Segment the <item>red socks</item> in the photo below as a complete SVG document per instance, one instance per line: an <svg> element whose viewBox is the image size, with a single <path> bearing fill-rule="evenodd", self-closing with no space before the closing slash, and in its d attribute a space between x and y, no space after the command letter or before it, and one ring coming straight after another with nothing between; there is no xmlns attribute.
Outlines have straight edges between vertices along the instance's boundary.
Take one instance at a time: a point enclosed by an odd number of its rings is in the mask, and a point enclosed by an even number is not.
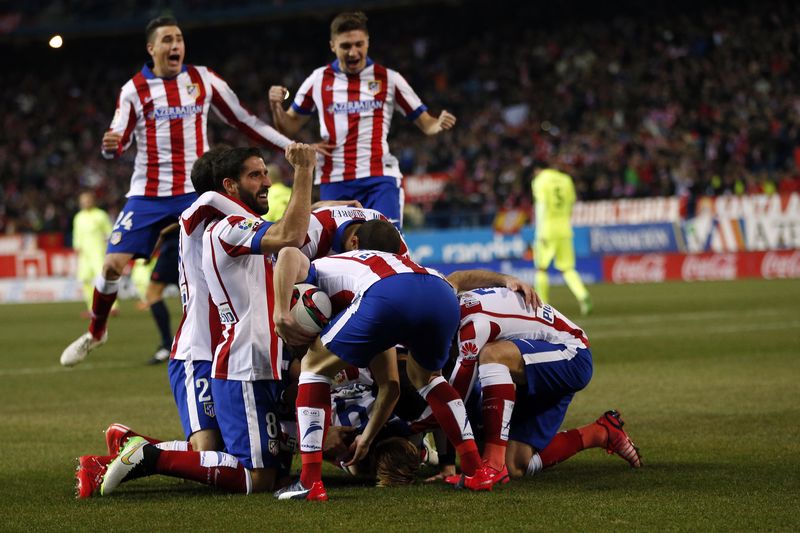
<svg viewBox="0 0 800 533"><path fill-rule="evenodd" d="M564 461L584 449L580 432L576 429L565 431L557 433L549 444L539 453L542 463L543 468L549 467Z"/></svg>
<svg viewBox="0 0 800 533"><path fill-rule="evenodd" d="M296 401L299 445L301 455L302 467L300 477L301 482L304 487L311 487L314 482L321 480L323 455L322 450L325 436L327 432L330 420L331 403L330 396L330 383L326 377L308 372L302 372L300 376Z"/></svg>
<svg viewBox="0 0 800 533"><path fill-rule="evenodd" d="M453 444L461 460L462 471L468 476L472 476L481 465L481 460L466 413L463 402L456 391L443 377L439 376L418 391L428 403L437 421L448 437L449 441Z"/></svg>
<svg viewBox="0 0 800 533"><path fill-rule="evenodd" d="M504 364L490 363L479 366L479 374L483 395L482 409L485 440L483 459L489 466L498 471L502 469L505 464L505 455L507 446L509 427L515 399L515 388L509 370Z"/></svg>
<svg viewBox="0 0 800 533"><path fill-rule="evenodd" d="M96 286L94 290L92 306L92 318L89 327L89 331L96 340L100 339L105 331L110 311L117 297L117 292L118 280L111 283L113 286L113 292L106 293L100 292ZM107 281L105 285L109 284Z"/></svg>
<svg viewBox="0 0 800 533"><path fill-rule="evenodd" d="M234 456L221 452L204 452L170 451L160 450L155 466L155 473L195 481L234 493L251 493L251 486L249 473L245 468Z"/></svg>

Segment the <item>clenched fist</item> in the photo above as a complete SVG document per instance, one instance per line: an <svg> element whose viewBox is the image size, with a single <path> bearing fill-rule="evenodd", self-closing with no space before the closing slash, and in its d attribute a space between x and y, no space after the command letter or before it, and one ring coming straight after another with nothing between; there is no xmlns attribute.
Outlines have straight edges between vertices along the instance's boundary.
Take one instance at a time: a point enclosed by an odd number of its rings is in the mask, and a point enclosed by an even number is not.
<svg viewBox="0 0 800 533"><path fill-rule="evenodd" d="M316 164L316 152L313 146L307 144L294 142L286 147L285 156L287 160L295 169L302 168L315 168Z"/></svg>

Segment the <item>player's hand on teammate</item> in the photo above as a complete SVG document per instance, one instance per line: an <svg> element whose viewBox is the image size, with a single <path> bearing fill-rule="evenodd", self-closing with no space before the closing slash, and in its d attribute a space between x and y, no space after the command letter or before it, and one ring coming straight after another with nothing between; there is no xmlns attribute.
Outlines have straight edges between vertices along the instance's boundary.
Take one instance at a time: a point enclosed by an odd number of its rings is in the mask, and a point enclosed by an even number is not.
<svg viewBox="0 0 800 533"><path fill-rule="evenodd" d="M438 125L441 130L448 130L454 127L456 123L456 117L452 114L445 110L443 110L440 114L437 120Z"/></svg>
<svg viewBox="0 0 800 533"><path fill-rule="evenodd" d="M507 276L506 284L505 287L519 293L523 296L526 304L529 308L536 309L542 306L542 302L540 298L533 288L528 284L517 278L512 276Z"/></svg>
<svg viewBox="0 0 800 533"><path fill-rule="evenodd" d="M106 131L103 136L102 141L102 150L107 153L113 153L117 151L119 147L121 141L122 135L118 133L111 131Z"/></svg>
<svg viewBox="0 0 800 533"><path fill-rule="evenodd" d="M316 153L314 147L308 144L293 142L286 147L285 156L288 162L296 169L300 168L313 169L316 165Z"/></svg>
<svg viewBox="0 0 800 533"><path fill-rule="evenodd" d="M288 346L305 346L311 344L315 338L317 334L310 334L301 328L289 311L285 314L276 311L273 316L275 324L275 331L284 341Z"/></svg>
<svg viewBox="0 0 800 533"><path fill-rule="evenodd" d="M363 439L363 435L358 435L351 446L352 456L350 460L342 464L346 467L356 465L364 459L366 458L371 444Z"/></svg>
<svg viewBox="0 0 800 533"><path fill-rule="evenodd" d="M326 156L332 156L332 151L336 145L334 144L321 142L312 144L311 145L317 153Z"/></svg>

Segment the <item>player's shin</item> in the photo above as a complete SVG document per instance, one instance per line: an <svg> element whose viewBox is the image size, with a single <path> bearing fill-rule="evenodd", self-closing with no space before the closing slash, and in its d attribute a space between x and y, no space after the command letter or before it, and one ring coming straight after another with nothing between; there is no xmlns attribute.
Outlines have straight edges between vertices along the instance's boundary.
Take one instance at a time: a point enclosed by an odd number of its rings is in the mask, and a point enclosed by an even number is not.
<svg viewBox="0 0 800 533"><path fill-rule="evenodd" d="M449 440L454 446L460 458L462 471L468 476L472 476L481 465L481 460L463 402L456 391L442 376L434 378L429 384L417 391L427 401L437 421L447 435Z"/></svg>
<svg viewBox="0 0 800 533"><path fill-rule="evenodd" d="M483 393L483 402L482 406L485 440L483 459L489 466L498 471L502 469L504 465L511 417L513 411L515 396L515 388L509 370L505 365L494 363L479 365L479 376Z"/></svg>
<svg viewBox="0 0 800 533"><path fill-rule="evenodd" d="M548 445L542 450L538 454L541 459L543 469L564 461L584 449L584 447L580 432L576 429L563 431L556 434Z"/></svg>
<svg viewBox="0 0 800 533"><path fill-rule="evenodd" d="M96 340L100 339L105 331L109 315L112 307L116 299L119 286L119 279L115 280L108 280L99 275L95 283L92 305L92 317L89 328L89 331Z"/></svg>
<svg viewBox="0 0 800 533"><path fill-rule="evenodd" d="M233 456L223 452L199 452L159 450L155 468L155 473L195 481L234 493L251 493L252 484L249 473L245 467Z"/></svg>
<svg viewBox="0 0 800 533"><path fill-rule="evenodd" d="M303 487L311 487L314 482L321 480L322 462L322 450L330 419L330 381L327 377L311 372L300 373L296 404L297 412L298 434L302 465L300 479Z"/></svg>

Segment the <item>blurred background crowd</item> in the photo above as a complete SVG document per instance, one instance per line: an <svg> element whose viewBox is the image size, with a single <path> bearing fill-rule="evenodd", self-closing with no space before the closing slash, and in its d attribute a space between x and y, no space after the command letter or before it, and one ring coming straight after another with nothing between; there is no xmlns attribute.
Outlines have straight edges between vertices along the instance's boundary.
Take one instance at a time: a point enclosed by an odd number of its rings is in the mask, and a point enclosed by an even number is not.
<svg viewBox="0 0 800 533"><path fill-rule="evenodd" d="M703 195L769 193L800 189L800 3L768 0L756 3L730 2L662 4L638 8L630 2L617 12L585 11L570 2L547 8L536 3L427 2L370 10L371 58L403 74L435 115L444 108L459 117L452 133L429 138L401 120L394 121L389 141L405 175L446 172L450 177L442 199L418 206L410 224L443 227L491 223L499 209L531 209L530 179L536 165L556 165L574 176L580 200L677 195L691 199ZM143 29L147 19L163 12L154 8L152 13L139 13L133 29L116 30L110 22L95 24L83 35L66 35L63 49L48 49L45 39L0 38L4 82L0 88L0 233L68 231L81 189L95 190L101 204L115 215L128 188L134 148L121 160L107 162L99 156L100 139L111 120L119 88L146 60ZM316 17L292 16L279 2L270 5L269 15L208 25L214 13L208 1L179 4L205 16L202 27L176 10L188 44L186 62L207 65L223 76L251 110L271 123L265 94L269 85L282 84L295 90L313 69L333 59L328 47L328 22L336 11L320 11ZM211 127L213 143L247 144L246 138L217 121ZM44 17L31 1L31 13L18 13L12 21L0 12L0 33L29 16ZM71 24L87 15L75 16L67 2L48 2L51 18L72 13ZM105 3L79 3L94 15ZM116 17L133 7L125 1L113 9ZM301 140L317 141L309 127Z"/></svg>

